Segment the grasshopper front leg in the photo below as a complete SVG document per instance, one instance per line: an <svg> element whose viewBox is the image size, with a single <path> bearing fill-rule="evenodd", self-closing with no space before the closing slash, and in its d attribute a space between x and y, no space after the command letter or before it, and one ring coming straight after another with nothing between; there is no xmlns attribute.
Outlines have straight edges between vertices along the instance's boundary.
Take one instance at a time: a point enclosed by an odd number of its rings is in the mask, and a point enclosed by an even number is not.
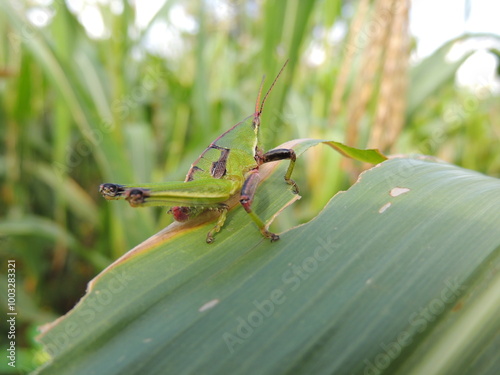
<svg viewBox="0 0 500 375"><path fill-rule="evenodd" d="M257 154L256 158L259 165L270 162L283 160L290 159L290 163L284 178L287 183L292 186L292 191L296 194L300 193L298 187L294 180L291 179L291 175L293 171L295 165L296 159L296 155L294 150L281 148L271 150L261 155Z"/></svg>

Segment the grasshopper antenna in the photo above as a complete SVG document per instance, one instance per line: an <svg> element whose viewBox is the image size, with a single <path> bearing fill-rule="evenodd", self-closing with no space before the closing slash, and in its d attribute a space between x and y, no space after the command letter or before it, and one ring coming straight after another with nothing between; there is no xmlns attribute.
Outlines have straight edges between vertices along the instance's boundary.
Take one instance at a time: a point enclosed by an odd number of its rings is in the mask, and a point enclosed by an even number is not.
<svg viewBox="0 0 500 375"><path fill-rule="evenodd" d="M268 96L272 90L287 64L289 60L287 59L277 75L270 87L263 98L261 104L260 99L263 86L265 78L265 76L263 77L259 90L258 99L257 97L255 112L257 116L260 116L263 110L265 102ZM259 107L259 102L260 104L260 108Z"/></svg>
<svg viewBox="0 0 500 375"><path fill-rule="evenodd" d="M264 75L261 82L259 89L258 96L256 100L255 109L255 113L258 117L259 116L262 110L262 106L261 106L259 111L259 106L260 102L261 94L263 86L266 76ZM267 98L267 93L266 96Z"/></svg>

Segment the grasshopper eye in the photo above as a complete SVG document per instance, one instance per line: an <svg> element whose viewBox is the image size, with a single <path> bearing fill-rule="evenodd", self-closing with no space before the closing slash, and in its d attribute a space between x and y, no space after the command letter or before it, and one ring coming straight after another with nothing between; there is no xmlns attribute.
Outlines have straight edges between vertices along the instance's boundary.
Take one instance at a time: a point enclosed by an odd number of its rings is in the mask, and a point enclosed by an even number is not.
<svg viewBox="0 0 500 375"><path fill-rule="evenodd" d="M149 197L149 193L148 190L144 189L132 189L125 192L125 198L129 203L132 206L137 206L144 203L145 202L145 198Z"/></svg>
<svg viewBox="0 0 500 375"><path fill-rule="evenodd" d="M187 207L182 207L176 206L171 208L168 212L172 214L174 219L175 220L179 222L183 222L188 220L190 218L191 208Z"/></svg>
<svg viewBox="0 0 500 375"><path fill-rule="evenodd" d="M125 190L123 186L121 185L109 183L103 183L105 184L101 184L99 188L99 192L105 197L114 197L122 195L122 194Z"/></svg>

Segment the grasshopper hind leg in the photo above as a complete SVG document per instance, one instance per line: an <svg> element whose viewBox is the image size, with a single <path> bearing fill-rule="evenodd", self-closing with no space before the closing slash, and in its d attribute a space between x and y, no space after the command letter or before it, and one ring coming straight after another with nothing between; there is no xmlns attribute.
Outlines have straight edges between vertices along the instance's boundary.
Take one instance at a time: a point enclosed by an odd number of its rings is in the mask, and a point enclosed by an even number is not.
<svg viewBox="0 0 500 375"><path fill-rule="evenodd" d="M272 243L273 242L279 240L279 236L278 235L267 230L265 224L256 213L252 210L251 206L253 202L253 198L260 180L258 169L254 169L249 175L245 181L241 190L240 201L241 204L252 219L257 225L263 236L270 239Z"/></svg>

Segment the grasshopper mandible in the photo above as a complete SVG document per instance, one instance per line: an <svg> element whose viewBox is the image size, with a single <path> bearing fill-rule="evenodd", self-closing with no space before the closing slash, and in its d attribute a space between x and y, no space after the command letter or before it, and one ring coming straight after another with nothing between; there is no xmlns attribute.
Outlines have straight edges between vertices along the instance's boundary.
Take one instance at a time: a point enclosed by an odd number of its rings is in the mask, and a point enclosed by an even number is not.
<svg viewBox="0 0 500 375"><path fill-rule="evenodd" d="M266 99L276 83L287 63L286 61L262 100L260 101L264 78L262 79L257 98L254 113L232 127L213 141L190 167L184 182L167 182L155 184L144 184L140 186L109 183L100 184L99 191L106 200L126 199L132 207L159 206L171 206L169 212L176 221L183 222L209 210L219 211L220 215L214 227L207 233L206 242L211 244L214 240L214 234L220 231L225 221L228 209L227 201L239 193L239 201L266 238L275 241L279 239L278 235L267 230L264 223L252 209L253 199L260 181L259 168L262 164L274 161L289 159L290 163L284 177L286 183L292 186L292 191L297 194L298 188L291 176L297 158L293 149L278 148L264 153L261 147L259 137L260 120Z"/></svg>

